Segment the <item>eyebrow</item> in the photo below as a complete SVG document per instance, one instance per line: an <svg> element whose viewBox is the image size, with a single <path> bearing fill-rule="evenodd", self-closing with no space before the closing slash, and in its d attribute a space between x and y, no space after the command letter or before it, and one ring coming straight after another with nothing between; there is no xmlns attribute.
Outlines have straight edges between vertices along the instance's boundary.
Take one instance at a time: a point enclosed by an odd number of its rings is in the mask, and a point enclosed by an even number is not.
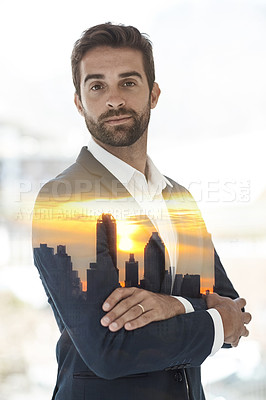
<svg viewBox="0 0 266 400"><path fill-rule="evenodd" d="M142 75L139 73L135 71L129 71L131 72L127 72L119 74L119 78L127 78L132 76L136 76L143 80ZM103 79L106 77L102 74L87 74L84 80L84 85L88 80L99 79Z"/></svg>
<svg viewBox="0 0 266 400"><path fill-rule="evenodd" d="M142 75L139 73L135 71L131 71L129 72L128 72L120 74L119 75L120 78L125 78L133 76L137 76L138 77L142 80Z"/></svg>

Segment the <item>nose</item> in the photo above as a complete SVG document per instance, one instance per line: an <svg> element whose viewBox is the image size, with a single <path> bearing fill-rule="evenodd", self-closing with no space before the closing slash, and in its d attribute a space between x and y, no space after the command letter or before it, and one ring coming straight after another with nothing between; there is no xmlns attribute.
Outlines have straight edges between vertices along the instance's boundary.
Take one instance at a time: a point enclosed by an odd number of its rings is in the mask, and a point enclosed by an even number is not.
<svg viewBox="0 0 266 400"><path fill-rule="evenodd" d="M125 105L125 101L121 96L118 91L110 91L108 98L106 102L106 106L111 109L117 109L122 107Z"/></svg>

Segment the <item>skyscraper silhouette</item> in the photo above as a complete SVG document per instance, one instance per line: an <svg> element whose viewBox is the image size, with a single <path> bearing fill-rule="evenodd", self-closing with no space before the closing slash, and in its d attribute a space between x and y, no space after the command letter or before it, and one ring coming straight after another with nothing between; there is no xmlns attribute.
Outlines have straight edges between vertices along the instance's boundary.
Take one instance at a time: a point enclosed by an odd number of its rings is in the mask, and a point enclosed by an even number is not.
<svg viewBox="0 0 266 400"><path fill-rule="evenodd" d="M161 286L161 292L166 294L170 294L171 293L172 277L169 271L165 271L165 275Z"/></svg>
<svg viewBox="0 0 266 400"><path fill-rule="evenodd" d="M165 246L158 233L159 232L152 232L152 235L149 240L144 249L144 277L145 289L150 291L159 292L161 288L161 285L165 275Z"/></svg>
<svg viewBox="0 0 266 400"><path fill-rule="evenodd" d="M182 284L181 287L181 296L194 298L199 297L200 297L200 275L193 275L185 274L183 278Z"/></svg>
<svg viewBox="0 0 266 400"><path fill-rule="evenodd" d="M82 292L82 285L79 277L78 276L78 271L73 271L72 266L71 258L66 252L66 246L62 245L57 245L57 252L58 253L54 254L54 248L48 247L47 244L40 244L40 248L34 248L34 256L43 260L50 266L51 270L51 277L57 289L58 294L66 301L71 299L71 297L79 297Z"/></svg>
<svg viewBox="0 0 266 400"><path fill-rule="evenodd" d="M69 299L72 295L77 296L82 292L82 287L80 279L77 271L73 271L72 266L71 256L66 253L66 246L62 245L57 245L57 252L54 257L55 258L58 270L58 289L62 296Z"/></svg>
<svg viewBox="0 0 266 400"><path fill-rule="evenodd" d="M54 248L50 247L48 247L46 243L40 243L40 247L38 248L34 248L33 252L34 256L35 263L41 263L45 261L51 266L51 281L56 281L56 283L58 278L57 269L54 260Z"/></svg>
<svg viewBox="0 0 266 400"><path fill-rule="evenodd" d="M87 271L87 301L90 305L91 302L96 302L110 294L110 290L118 287L119 273L117 266L117 244L116 221L111 214L103 214L98 219L96 225L96 262L90 262L90 267ZM100 287L102 291L98 291Z"/></svg>
<svg viewBox="0 0 266 400"><path fill-rule="evenodd" d="M173 290L172 294L175 295L180 295L181 291L181 288L183 279L183 275L181 274L175 274L174 281Z"/></svg>
<svg viewBox="0 0 266 400"><path fill-rule="evenodd" d="M127 287L137 287L138 285L138 261L135 261L134 254L131 253L129 257L129 261L126 261L125 264L125 276L126 274L125 285Z"/></svg>
<svg viewBox="0 0 266 400"><path fill-rule="evenodd" d="M107 242L108 251L111 258L114 266L118 273L117 262L117 238L116 225L116 221L111 214L104 214L104 212L97 221L96 230L96 262L98 263L99 256L101 256L106 250L105 245Z"/></svg>

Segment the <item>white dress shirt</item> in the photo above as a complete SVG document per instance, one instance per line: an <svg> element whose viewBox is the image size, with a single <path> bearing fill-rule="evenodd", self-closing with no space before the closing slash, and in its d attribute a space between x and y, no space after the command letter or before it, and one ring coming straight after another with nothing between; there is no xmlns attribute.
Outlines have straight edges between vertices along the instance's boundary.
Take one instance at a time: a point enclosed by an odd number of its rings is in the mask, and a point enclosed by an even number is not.
<svg viewBox="0 0 266 400"><path fill-rule="evenodd" d="M140 206L144 214L146 214L158 232L168 251L170 261L172 276L172 288L176 272L176 268L178 260L178 232L173 228L165 201L162 194L163 189L168 185L172 187L172 184L159 171L153 163L149 156L147 156L146 171L147 179L142 173L112 154L107 151L91 139L89 143L88 149L96 159L114 175L123 185ZM209 309L208 311L212 318L215 332L213 345L211 355L220 349L224 340L224 336L222 320L219 312L215 309ZM184 305L186 313L193 312L193 307L189 301L179 296L174 296ZM156 218L156 215L162 215L164 218Z"/></svg>

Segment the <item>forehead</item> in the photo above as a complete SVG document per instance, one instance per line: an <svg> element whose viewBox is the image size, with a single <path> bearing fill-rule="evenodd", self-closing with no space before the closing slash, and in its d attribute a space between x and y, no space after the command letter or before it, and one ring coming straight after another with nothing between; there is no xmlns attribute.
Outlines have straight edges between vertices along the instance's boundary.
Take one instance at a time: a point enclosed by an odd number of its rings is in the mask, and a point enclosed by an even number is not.
<svg viewBox="0 0 266 400"><path fill-rule="evenodd" d="M106 76L109 74L118 74L129 71L133 70L139 72L143 77L145 76L142 53L139 50L130 48L114 48L107 46L101 46L88 51L83 57L80 64L80 69L81 77L89 73L96 74L102 74Z"/></svg>

